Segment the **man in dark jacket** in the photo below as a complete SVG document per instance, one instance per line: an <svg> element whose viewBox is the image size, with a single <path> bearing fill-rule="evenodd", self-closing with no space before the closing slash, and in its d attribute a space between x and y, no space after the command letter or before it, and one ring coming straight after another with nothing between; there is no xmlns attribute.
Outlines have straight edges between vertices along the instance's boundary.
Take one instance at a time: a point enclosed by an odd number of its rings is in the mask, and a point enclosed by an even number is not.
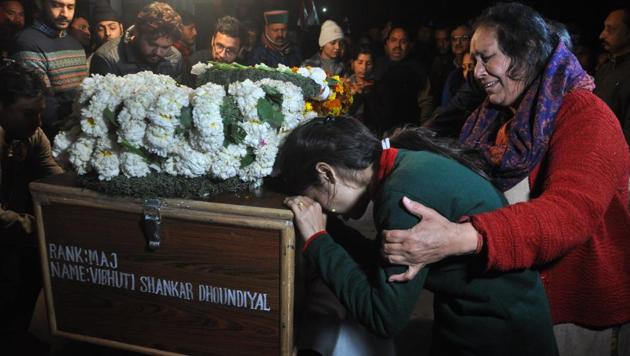
<svg viewBox="0 0 630 356"><path fill-rule="evenodd" d="M389 32L384 47L386 55L377 60L374 67L374 75L376 82L374 89L370 94L370 99L367 100L365 112L367 125L379 135L406 124L412 124L417 125L429 119L433 109L433 104L428 76L428 69L421 62L408 58L410 43L407 31L403 27L395 26Z"/></svg>
<svg viewBox="0 0 630 356"><path fill-rule="evenodd" d="M596 86L594 93L605 101L617 116L620 121L627 142L630 146L630 7L616 9L611 12L606 19L604 25L604 29L599 37L604 47L610 53L610 60L606 63L597 71L595 76Z"/></svg>
<svg viewBox="0 0 630 356"><path fill-rule="evenodd" d="M277 67L279 63L288 66L299 66L302 62L302 57L298 47L290 43L287 37L289 16L288 11L284 10L265 11L264 15L265 25L263 33L261 37L261 42L253 50L250 54L247 64L252 65L263 63L271 67Z"/></svg>
<svg viewBox="0 0 630 356"><path fill-rule="evenodd" d="M146 71L150 71L154 73L168 75L177 80L181 80L184 69L184 64L181 53L172 45L181 37L181 17L170 5L160 2L154 2L144 7L138 15L135 24L126 31L124 37L107 42L96 51L91 60L90 73L104 75L110 73L121 76Z"/></svg>

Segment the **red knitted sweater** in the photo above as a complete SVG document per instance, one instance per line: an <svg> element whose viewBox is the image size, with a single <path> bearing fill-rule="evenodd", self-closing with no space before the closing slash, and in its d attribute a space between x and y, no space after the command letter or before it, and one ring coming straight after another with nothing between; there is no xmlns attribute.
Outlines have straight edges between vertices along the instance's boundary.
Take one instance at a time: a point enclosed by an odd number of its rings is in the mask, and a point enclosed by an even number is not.
<svg viewBox="0 0 630 356"><path fill-rule="evenodd" d="M472 224L483 235L488 257L488 269L508 270L534 266L540 269L543 282L550 302L554 323L572 323L593 327L607 327L630 321L630 214L628 210L628 183L630 167L630 154L617 119L604 102L588 91L580 90L567 94L559 111L554 132L545 159L530 175L531 200L506 207L494 212L472 216Z"/></svg>

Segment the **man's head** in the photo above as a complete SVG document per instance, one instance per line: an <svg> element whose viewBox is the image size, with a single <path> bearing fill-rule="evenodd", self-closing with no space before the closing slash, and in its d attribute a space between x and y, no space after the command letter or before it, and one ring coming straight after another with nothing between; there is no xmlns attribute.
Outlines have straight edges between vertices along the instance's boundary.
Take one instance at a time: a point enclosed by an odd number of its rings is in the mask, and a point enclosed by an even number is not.
<svg viewBox="0 0 630 356"><path fill-rule="evenodd" d="M284 10L276 10L272 11L268 11L264 13L265 25L265 37L273 43L277 45L283 45L287 43L288 23L288 11Z"/></svg>
<svg viewBox="0 0 630 356"><path fill-rule="evenodd" d="M11 28L15 31L20 31L23 27L24 29L25 21L24 9L22 5L19 1L8 1L0 1L0 26L5 26Z"/></svg>
<svg viewBox="0 0 630 356"><path fill-rule="evenodd" d="M76 39L83 47L89 47L91 43L91 37L90 26L86 16L81 15L77 15L73 20L68 31L70 35Z"/></svg>
<svg viewBox="0 0 630 356"><path fill-rule="evenodd" d="M451 32L450 37L451 47L452 53L456 56L460 58L464 55L464 53L468 52L470 47L470 43L471 29L465 25L461 25L454 28Z"/></svg>
<svg viewBox="0 0 630 356"><path fill-rule="evenodd" d="M93 13L93 32L99 45L111 40L116 39L121 37L123 33L123 27L120 16L113 10L109 4L103 1L97 3Z"/></svg>
<svg viewBox="0 0 630 356"><path fill-rule="evenodd" d="M235 61L240 50L241 42L241 26L239 20L230 16L226 16L219 19L216 25L215 32L211 40L211 53L214 61L225 63L231 63Z"/></svg>
<svg viewBox="0 0 630 356"><path fill-rule="evenodd" d="M604 28L599 37L605 50L614 56L618 56L630 52L630 8L627 7L614 10L609 14L604 23Z"/></svg>
<svg viewBox="0 0 630 356"><path fill-rule="evenodd" d="M439 27L435 29L434 35L435 47L438 53L443 55L448 53L450 49L450 32L449 28L445 27Z"/></svg>
<svg viewBox="0 0 630 356"><path fill-rule="evenodd" d="M181 35L181 16L169 5L162 2L153 2L142 9L138 15L135 24L136 33L134 38L134 42L138 50L144 61L151 64L155 64L164 58L169 52L173 43L180 39Z"/></svg>
<svg viewBox="0 0 630 356"><path fill-rule="evenodd" d="M194 46L198 33L197 28L197 22L194 16L190 13L185 11L180 13L182 20L182 34L181 38L184 43L188 46Z"/></svg>
<svg viewBox="0 0 630 356"><path fill-rule="evenodd" d="M74 16L76 5L76 0L39 0L39 1L44 19L52 26L59 30L67 30L70 26L70 24Z"/></svg>
<svg viewBox="0 0 630 356"><path fill-rule="evenodd" d="M6 131L7 135L15 139L24 139L32 136L41 124L41 116L45 106L44 95L47 90L44 83L38 75L33 71L24 67L16 62L8 59L2 59L0 62L0 126Z"/></svg>
<svg viewBox="0 0 630 356"><path fill-rule="evenodd" d="M407 32L404 28L400 27L392 27L392 28L387 37L385 44L385 51L388 57L392 61L400 61L404 59L407 55L409 51L410 47L409 39Z"/></svg>

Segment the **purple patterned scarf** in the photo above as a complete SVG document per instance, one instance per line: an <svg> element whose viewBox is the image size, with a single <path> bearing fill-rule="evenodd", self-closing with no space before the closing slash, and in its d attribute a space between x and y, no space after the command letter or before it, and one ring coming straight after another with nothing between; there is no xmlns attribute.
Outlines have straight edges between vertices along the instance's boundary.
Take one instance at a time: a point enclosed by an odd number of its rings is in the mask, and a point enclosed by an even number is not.
<svg viewBox="0 0 630 356"><path fill-rule="evenodd" d="M584 71L576 58L563 44L558 44L542 74L527 88L515 113L507 133L508 137L507 146L501 160L494 165L493 177L496 185L502 191L507 191L529 175L532 170L540 163L546 153L550 138L554 130L556 116L567 93L577 89L586 89L592 91L595 87L593 78ZM496 146L495 139L500 126L496 122L506 109L491 105L487 99L469 116L460 134L460 142L466 146L480 148L487 161L493 162L491 153Z"/></svg>

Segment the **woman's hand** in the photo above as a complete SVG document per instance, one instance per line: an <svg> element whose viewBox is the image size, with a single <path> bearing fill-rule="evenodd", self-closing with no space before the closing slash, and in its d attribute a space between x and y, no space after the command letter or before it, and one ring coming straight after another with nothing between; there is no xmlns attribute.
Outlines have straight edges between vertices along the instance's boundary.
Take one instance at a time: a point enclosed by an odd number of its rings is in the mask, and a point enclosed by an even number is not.
<svg viewBox="0 0 630 356"><path fill-rule="evenodd" d="M389 263L409 266L409 270L405 273L391 276L389 282L397 281L401 282L411 280L427 264L439 261L449 256L466 254L476 251L479 236L471 223L461 224L451 222L434 210L404 197L403 204L408 211L422 220L409 230L397 230L383 231L384 242L383 251L385 258Z"/></svg>
<svg viewBox="0 0 630 356"><path fill-rule="evenodd" d="M306 196L294 196L285 198L284 203L293 211L297 228L305 241L314 234L320 231L325 230L326 226L326 215L322 212L322 208L317 202Z"/></svg>

